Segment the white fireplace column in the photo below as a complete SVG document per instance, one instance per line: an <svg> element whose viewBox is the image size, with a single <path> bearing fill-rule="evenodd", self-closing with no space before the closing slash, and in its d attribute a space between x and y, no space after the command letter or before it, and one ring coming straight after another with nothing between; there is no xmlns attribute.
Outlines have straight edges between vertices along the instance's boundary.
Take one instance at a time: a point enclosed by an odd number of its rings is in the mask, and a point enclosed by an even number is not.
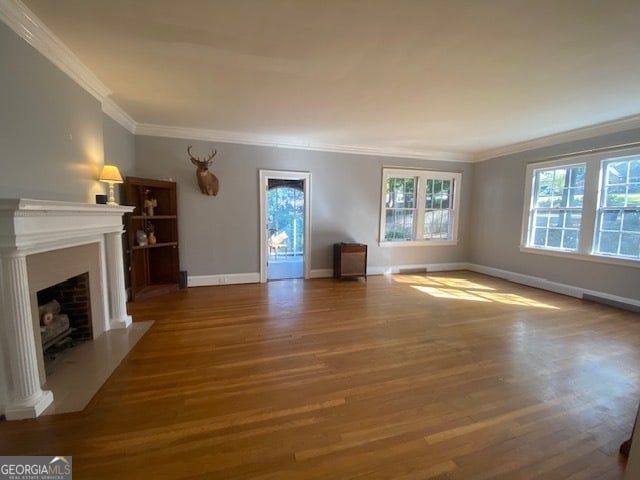
<svg viewBox="0 0 640 480"><path fill-rule="evenodd" d="M126 328L131 325L132 321L131 316L127 314L126 305L126 293L124 279L122 240L122 231L105 234L106 253L108 280L109 314L109 318L110 328Z"/></svg>
<svg viewBox="0 0 640 480"><path fill-rule="evenodd" d="M8 367L11 379L8 395L8 404L5 409L5 415L8 420L31 418L39 415L53 402L53 394L49 391L43 391L40 386L38 363L29 293L26 260L26 255L16 252L2 254L2 279L3 301L2 310L4 330L3 332L4 340L3 348L7 348L9 355Z"/></svg>

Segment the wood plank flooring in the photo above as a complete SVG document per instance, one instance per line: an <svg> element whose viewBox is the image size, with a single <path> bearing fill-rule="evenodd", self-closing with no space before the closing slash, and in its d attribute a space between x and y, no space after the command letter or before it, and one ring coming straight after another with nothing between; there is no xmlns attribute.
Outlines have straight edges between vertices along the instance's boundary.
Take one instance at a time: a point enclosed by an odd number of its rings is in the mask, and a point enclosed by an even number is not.
<svg viewBox="0 0 640 480"><path fill-rule="evenodd" d="M534 289L469 272L449 272L424 276L370 277L367 282L337 282L331 279L279 281L267 284L193 288L128 306L135 319L156 321L83 412L0 424L1 454L73 455L74 479L390 479L620 479L624 465L616 452L621 442L629 437L640 395L640 315Z"/></svg>

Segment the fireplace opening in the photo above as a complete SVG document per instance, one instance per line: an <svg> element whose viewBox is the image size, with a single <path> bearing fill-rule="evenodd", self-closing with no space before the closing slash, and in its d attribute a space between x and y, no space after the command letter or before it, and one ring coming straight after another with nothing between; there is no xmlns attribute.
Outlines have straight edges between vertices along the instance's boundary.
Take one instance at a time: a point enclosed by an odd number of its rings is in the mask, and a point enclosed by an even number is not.
<svg viewBox="0 0 640 480"><path fill-rule="evenodd" d="M89 273L85 272L37 292L37 301L39 309L40 330L43 352L46 358L52 358L60 351L79 342L90 340L93 338L90 302Z"/></svg>

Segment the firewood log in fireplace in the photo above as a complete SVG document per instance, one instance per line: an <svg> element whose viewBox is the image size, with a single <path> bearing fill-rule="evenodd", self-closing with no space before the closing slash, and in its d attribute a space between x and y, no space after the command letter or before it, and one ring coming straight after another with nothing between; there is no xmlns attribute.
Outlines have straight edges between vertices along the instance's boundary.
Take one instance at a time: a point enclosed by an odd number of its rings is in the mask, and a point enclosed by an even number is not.
<svg viewBox="0 0 640 480"><path fill-rule="evenodd" d="M53 300L39 307L40 324L44 326L50 325L54 321L54 316L59 314L61 310L60 304L57 300Z"/></svg>

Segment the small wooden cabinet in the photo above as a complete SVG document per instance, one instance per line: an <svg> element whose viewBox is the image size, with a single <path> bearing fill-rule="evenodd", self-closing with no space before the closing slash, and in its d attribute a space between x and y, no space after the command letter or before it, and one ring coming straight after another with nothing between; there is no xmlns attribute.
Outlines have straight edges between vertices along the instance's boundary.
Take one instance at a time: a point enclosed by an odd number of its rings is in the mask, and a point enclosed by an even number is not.
<svg viewBox="0 0 640 480"><path fill-rule="evenodd" d="M127 177L125 181L126 204L136 207L132 213L126 215L127 235L127 251L129 258L130 284L131 300L136 301L179 289L179 256L177 204L175 182L135 177ZM152 231L155 242L150 234Z"/></svg>
<svg viewBox="0 0 640 480"><path fill-rule="evenodd" d="M334 278L342 279L345 278L362 277L366 278L367 252L367 245L356 243L336 243L334 246Z"/></svg>

